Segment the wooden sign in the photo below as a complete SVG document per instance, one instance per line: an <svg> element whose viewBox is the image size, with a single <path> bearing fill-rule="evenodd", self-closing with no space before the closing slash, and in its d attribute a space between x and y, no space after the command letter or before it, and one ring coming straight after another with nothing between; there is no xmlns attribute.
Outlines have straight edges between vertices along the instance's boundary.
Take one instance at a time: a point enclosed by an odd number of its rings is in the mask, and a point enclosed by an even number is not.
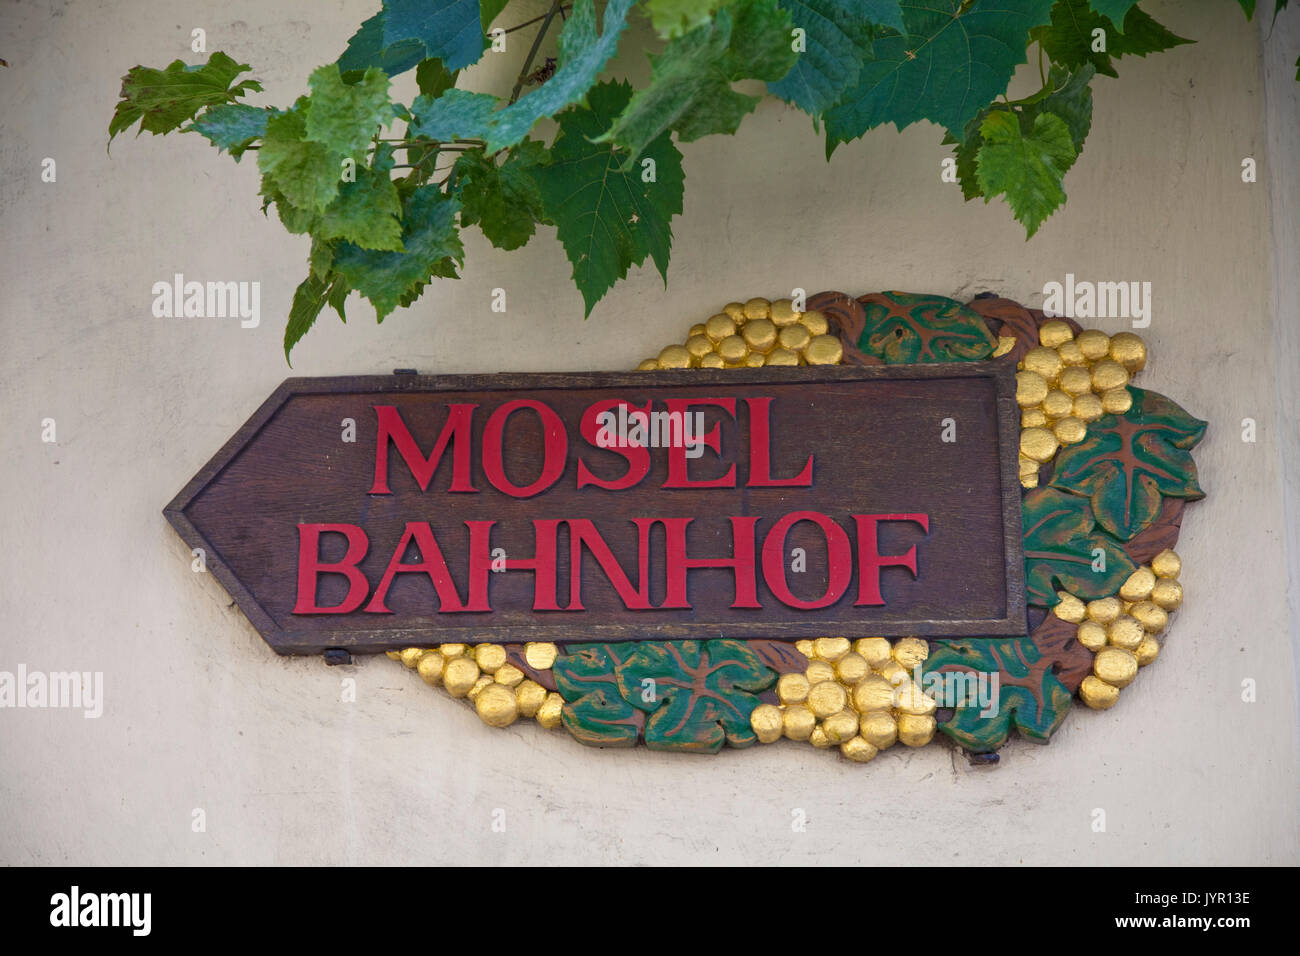
<svg viewBox="0 0 1300 956"><path fill-rule="evenodd" d="M1023 635L1026 623L1014 368L1005 363L671 372L288 379L164 511L277 653L315 653L332 647L367 653L432 642L555 642L879 635L980 636Z"/></svg>

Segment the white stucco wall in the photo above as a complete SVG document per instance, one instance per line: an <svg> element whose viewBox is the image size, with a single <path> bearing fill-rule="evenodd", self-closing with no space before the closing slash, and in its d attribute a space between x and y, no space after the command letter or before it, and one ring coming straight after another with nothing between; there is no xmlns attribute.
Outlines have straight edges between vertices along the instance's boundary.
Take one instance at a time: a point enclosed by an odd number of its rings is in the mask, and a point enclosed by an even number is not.
<svg viewBox="0 0 1300 956"><path fill-rule="evenodd" d="M417 304L376 326L358 299L346 327L326 316L295 352L295 374L629 369L731 299L790 291L907 289L967 297L989 288L1033 305L1046 281L1065 277L1152 282L1151 362L1140 380L1211 423L1196 457L1209 498L1187 509L1180 546L1187 597L1161 658L1104 714L1076 707L1049 748L1013 740L996 769L971 769L947 745L892 750L865 767L789 742L710 758L587 749L525 721L501 732L383 657L345 669L273 654L210 575L197 575L160 509L288 373L278 343L293 290L304 274L307 243L260 215L255 162L236 165L195 136L121 138L107 156L104 135L123 71L189 57L190 29L205 27L209 46L252 64L272 104L292 101L312 67L335 58L373 2L5 2L0 14L0 215L5 226L0 272L0 542L0 669L103 671L106 703L98 721L72 711L0 710L0 863L764 862L1121 864L1299 862L1295 605L1287 607L1288 559L1296 581L1297 183L1296 16L1285 15L1271 35L1229 2L1149 3L1152 14L1198 45L1120 64L1121 80L1097 79L1095 128L1066 186L1071 200L1030 243L1002 205L967 204L941 179L938 129L878 130L826 160L805 116L769 102L734 136L684 145L688 184L666 292L653 269L635 271L585 320L561 247L547 228L522 252L500 253L469 228L463 280L434 284ZM262 327L242 331L236 322L152 318L150 286L173 276L262 282ZM471 74L471 86L507 89L518 60ZM643 72L639 35L628 35L618 68ZM490 313L490 289L508 289L509 313ZM339 702L341 677L357 678L357 702ZM1243 184L1240 162L1258 160L1259 183ZM40 181L42 158L57 159L57 183ZM40 441L44 418L57 421L57 444ZM1258 442L1240 441L1245 417L1258 422ZM1244 678L1258 682L1258 702L1241 702ZM206 811L206 833L191 832L193 809ZM494 809L506 810L506 833L491 832ZM1092 831L1093 809L1106 810L1107 832ZM796 807L808 815L805 832L791 832ZM1280 475L1289 472L1289 522Z"/></svg>

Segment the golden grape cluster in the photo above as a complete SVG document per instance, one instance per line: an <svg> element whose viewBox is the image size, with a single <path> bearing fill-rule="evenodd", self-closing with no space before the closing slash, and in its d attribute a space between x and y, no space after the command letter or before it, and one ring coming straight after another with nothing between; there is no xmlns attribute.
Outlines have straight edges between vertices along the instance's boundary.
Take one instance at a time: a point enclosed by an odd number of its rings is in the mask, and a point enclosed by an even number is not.
<svg viewBox="0 0 1300 956"><path fill-rule="evenodd" d="M506 727L521 717L534 719L548 730L560 725L563 705L561 696L526 677L524 671L509 662L506 648L497 644L478 644L448 643L429 648L413 647L387 653L415 671L431 686L440 686L453 697L467 699L472 702L479 717L489 726ZM524 648L525 659L529 667L539 671L550 669L559 651L553 643L529 643Z"/></svg>
<svg viewBox="0 0 1300 956"><path fill-rule="evenodd" d="M1040 464L1050 461L1061 447L1079 443L1086 437L1087 425L1107 414L1123 414L1131 407L1132 397L1127 387L1133 375L1146 365L1146 346L1140 337L1127 331L1110 336L1099 330L1083 330L1077 337L1064 321L1055 320L1044 323L1039 330L1040 345L1028 351L1017 366L1017 402L1022 409L1019 466L1020 483L1027 488L1037 487ZM1014 340L1001 338L998 353L1006 353L1014 344Z"/></svg>
<svg viewBox="0 0 1300 956"><path fill-rule="evenodd" d="M705 322L691 327L684 345L669 345L654 359L646 359L638 365L638 370L815 365L836 365L842 360L843 348L838 336L829 333L829 321L821 311L795 311L791 299L770 300L756 296L743 303L731 301Z"/></svg>
<svg viewBox="0 0 1300 956"><path fill-rule="evenodd" d="M1062 600L1052 612L1062 619L1078 625L1077 638L1094 656L1093 673L1084 678L1079 689L1079 697L1092 709L1107 709L1117 702L1120 690L1132 682L1140 668L1154 662L1160 651L1159 637L1165 629L1169 615L1182 604L1183 590L1178 580L1182 562L1176 552L1167 548L1128 577L1116 595L1086 603L1068 592L1057 592Z"/></svg>
<svg viewBox="0 0 1300 956"><path fill-rule="evenodd" d="M851 641L843 637L827 637L797 642L796 647L809 660L806 671L786 673L779 678L776 689L780 705L760 704L750 715L751 725L761 743L770 743L782 738L807 742L818 748L838 747L843 756L857 762L866 762L898 742L913 748L929 743L935 732L936 702L911 678L912 670L928 657L928 642L911 636L892 643L882 636Z"/></svg>

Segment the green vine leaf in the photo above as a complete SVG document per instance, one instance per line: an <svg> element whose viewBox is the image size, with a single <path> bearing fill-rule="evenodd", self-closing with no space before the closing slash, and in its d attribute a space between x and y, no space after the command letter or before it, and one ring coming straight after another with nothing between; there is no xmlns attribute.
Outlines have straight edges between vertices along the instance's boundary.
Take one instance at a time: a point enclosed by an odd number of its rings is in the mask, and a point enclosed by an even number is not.
<svg viewBox="0 0 1300 956"><path fill-rule="evenodd" d="M281 218L292 233L309 231L313 216L326 208L338 195L343 154L328 146L307 139L307 114L310 100L302 96L291 110L269 118L262 145L258 153L258 165L262 175L262 193L270 201L276 201ZM303 215L295 216L291 209L287 220L285 206L286 201Z"/></svg>
<svg viewBox="0 0 1300 956"><path fill-rule="evenodd" d="M886 291L860 298L867 319L857 344L859 349L882 360L887 364L907 364L982 360L990 357L998 344L980 315L957 301L940 296Z"/></svg>
<svg viewBox="0 0 1300 956"><path fill-rule="evenodd" d="M358 30L349 40L347 47L337 62L338 69L345 74L376 67L392 77L403 73L418 65L426 56L424 43L417 39L410 39L387 45L384 39L384 12L382 11L363 22Z"/></svg>
<svg viewBox="0 0 1300 956"><path fill-rule="evenodd" d="M783 78L767 83L769 92L795 105L816 118L837 102L846 91L855 84L863 64L871 58L874 29L871 19L864 15L864 4L859 0L781 0L781 6L789 12L795 26L805 30L806 47Z"/></svg>
<svg viewBox="0 0 1300 956"><path fill-rule="evenodd" d="M654 28L661 38L672 39L708 22L718 8L730 0L646 0L645 7Z"/></svg>
<svg viewBox="0 0 1300 956"><path fill-rule="evenodd" d="M1090 61L1098 73L1113 77L1119 76L1111 59L1128 55L1142 56L1192 42L1172 33L1135 5L1130 8L1124 18L1122 30L1117 30L1107 17L1094 11L1088 0L1057 0L1051 11L1050 23L1031 30L1031 37L1040 44L1054 63L1073 70ZM1093 51L1093 32L1097 29L1104 30L1106 37L1106 50Z"/></svg>
<svg viewBox="0 0 1300 956"><path fill-rule="evenodd" d="M493 245L504 250L512 250L526 244L535 232L536 223L546 221L541 194L533 174L548 158L544 146L535 140L526 140L511 150L503 164L498 166L480 150L466 151L456 163L457 194L462 205L461 226L477 225Z"/></svg>
<svg viewBox="0 0 1300 956"><path fill-rule="evenodd" d="M283 342L285 357L288 362L293 347L312 326L325 305L335 299L339 301L338 309L342 318L341 299L346 297L347 287L344 280L333 276L319 277L313 272L297 287L292 302ZM336 283L342 287L342 297L334 287Z"/></svg>
<svg viewBox="0 0 1300 956"><path fill-rule="evenodd" d="M559 37L559 67L553 76L538 88L498 112L486 138L489 153L512 146L526 137L539 119L554 115L587 95L607 62L616 51L619 38L625 27L627 15L637 0L610 0L604 9L601 32L597 33L597 21L593 0L576 0Z"/></svg>
<svg viewBox="0 0 1300 956"><path fill-rule="evenodd" d="M305 138L329 148L335 153L362 158L379 127L392 120L395 116L388 92L390 82L387 74L377 68L367 69L358 83L348 84L343 81L337 64L330 64L314 70L309 79L310 97L305 119Z"/></svg>
<svg viewBox="0 0 1300 956"><path fill-rule="evenodd" d="M1061 180L1074 161L1076 154L1069 128L1061 118L1050 112L1040 112L1033 118L1031 128L1024 130L1018 116L1006 110L994 110L986 117L979 130L983 143L977 154L977 178L986 203L998 195L1004 195L1017 220L1025 226L1028 238L1033 236L1043 222L1066 200Z"/></svg>
<svg viewBox="0 0 1300 956"><path fill-rule="evenodd" d="M246 104L235 103L210 106L184 130L196 132L208 139L220 151L228 151L237 163L251 144L265 135L268 119L279 114L278 110L251 106Z"/></svg>
<svg viewBox="0 0 1300 956"><path fill-rule="evenodd" d="M448 142L458 139L486 139L492 129L493 117L499 101L496 96L459 89L453 87L436 96L422 95L416 98L411 105L412 120L408 128L408 137L422 137L441 142Z"/></svg>
<svg viewBox="0 0 1300 956"><path fill-rule="evenodd" d="M616 670L620 694L630 705L648 713L644 732L645 744L652 749L715 753L726 743L736 747L748 746L757 740L748 717L760 701L756 695L774 684L777 677L744 642L731 640L638 643L633 652Z"/></svg>
<svg viewBox="0 0 1300 956"><path fill-rule="evenodd" d="M357 167L355 181L342 183L338 196L326 209L313 233L319 240L342 239L362 248L385 251L402 251L401 203L397 190L386 169L373 170L367 167Z"/></svg>
<svg viewBox="0 0 1300 956"><path fill-rule="evenodd" d="M455 70L471 65L479 60L487 44L478 0L384 0L382 12L382 42L386 50L406 41L416 41L423 45L425 56L440 58L448 69Z"/></svg>
<svg viewBox="0 0 1300 956"><path fill-rule="evenodd" d="M1093 11L1108 18L1117 29L1122 33L1125 18L1132 7L1136 4L1137 0L1089 0L1089 5Z"/></svg>
<svg viewBox="0 0 1300 956"><path fill-rule="evenodd" d="M1026 61L1025 51L1029 29L1049 21L1052 0L1004 0L996 5L968 4L958 0L917 0L902 6L905 32L876 39L872 60L864 64L855 85L825 115L828 158L838 143L846 143L889 121L900 129L926 118L950 130L959 130L998 95L1005 92L1016 66Z"/></svg>
<svg viewBox="0 0 1300 956"><path fill-rule="evenodd" d="M554 662L552 671L558 691L565 701L561 721L573 737L585 745L605 747L633 747L637 742L645 723L645 714L627 703L619 691L615 668L636 648L631 644L589 644L585 645L567 645Z"/></svg>
<svg viewBox="0 0 1300 956"><path fill-rule="evenodd" d="M589 316L595 304L632 265L641 265L649 255L665 281L672 239L671 218L681 213L684 180L680 153L665 132L643 151L642 162L653 161L654 177L646 182L645 165L630 172L623 169L623 158L613 147L592 142L606 131L631 98L630 84L605 82L590 90L587 107L573 107L559 115L559 132L551 148L551 162L534 170L546 217L555 223Z"/></svg>
<svg viewBox="0 0 1300 956"><path fill-rule="evenodd" d="M978 753L994 752L1005 743L1013 726L1023 737L1044 744L1066 718L1073 696L1054 672L1052 658L1042 653L1030 637L1014 639L986 639L936 641L931 654L925 662L921 687L929 689L929 675L962 675L962 702L936 694L940 708L952 708L952 716L938 725L939 729L968 751ZM997 712L984 717L984 706L963 690L972 683L967 675L988 680L993 673L998 675L997 696L985 698L988 704L996 703Z"/></svg>
<svg viewBox="0 0 1300 956"><path fill-rule="evenodd" d="M251 69L250 65L237 63L222 51L212 53L205 65L188 65L177 59L161 70L136 65L123 76L119 100L109 126L109 141L139 121L139 132L147 131L155 135L166 134L194 118L198 112L206 107L232 102L248 92L262 91L261 85L253 80L243 80L231 86L237 76Z"/></svg>
<svg viewBox="0 0 1300 956"><path fill-rule="evenodd" d="M870 22L896 31L901 34L906 30L902 14L900 0L862 0L863 15Z"/></svg>
<svg viewBox="0 0 1300 956"><path fill-rule="evenodd" d="M1106 416L1089 426L1085 440L1058 453L1050 486L1088 496L1098 524L1121 541L1129 541L1154 521L1161 511L1162 496L1194 500L1204 497L1190 451L1203 437L1207 423L1188 415L1181 407L1161 394L1130 386L1134 404L1123 416Z"/></svg>
<svg viewBox="0 0 1300 956"><path fill-rule="evenodd" d="M1093 512L1086 498L1051 488L1040 488L1027 492L1022 501L1027 600L1030 605L1049 608L1059 603L1058 586L1085 600L1101 599L1115 593L1136 567L1115 539L1097 531Z"/></svg>
<svg viewBox="0 0 1300 956"><path fill-rule="evenodd" d="M404 210L401 240L404 252L368 250L349 242L341 242L335 253L334 268L351 286L372 302L380 322L409 296L417 295L431 277L456 278L456 264L463 262L464 250L455 224L460 202L443 194L437 186L425 185L416 190L407 202Z"/></svg>
<svg viewBox="0 0 1300 956"><path fill-rule="evenodd" d="M713 22L669 42L662 54L650 57L653 65L649 85L637 92L608 131L598 141L614 141L628 150L630 162L640 157L646 145L671 129L681 141L692 141L716 133L734 133L744 116L753 110L761 98L734 91L731 83L746 78L777 80L786 73L797 59L789 41L791 21L789 14L778 6L776 0L736 0L718 12Z"/></svg>

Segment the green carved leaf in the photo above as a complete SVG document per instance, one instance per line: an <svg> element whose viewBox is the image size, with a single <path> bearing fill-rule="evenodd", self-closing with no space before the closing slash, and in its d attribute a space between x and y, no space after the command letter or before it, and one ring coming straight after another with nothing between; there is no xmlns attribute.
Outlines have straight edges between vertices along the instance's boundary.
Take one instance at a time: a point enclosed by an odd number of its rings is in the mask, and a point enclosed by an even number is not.
<svg viewBox="0 0 1300 956"><path fill-rule="evenodd" d="M574 738L585 745L608 747L630 747L636 744L645 723L645 714L625 701L620 693L615 673L616 667L631 654L635 646L630 644L590 644L586 645L567 645L555 661L552 670L558 691L565 701L561 721Z"/></svg>
<svg viewBox="0 0 1300 956"><path fill-rule="evenodd" d="M278 110L255 107L245 104L223 104L207 108L186 130L197 132L209 140L219 151L226 150L238 162L250 144L265 135L268 119L278 114Z"/></svg>
<svg viewBox="0 0 1300 956"><path fill-rule="evenodd" d="M1095 11L1088 0L1057 0L1051 11L1050 23L1031 30L1031 38L1039 43L1054 63L1074 70L1090 61L1098 73L1113 77L1119 76L1111 59L1128 55L1142 56L1192 42L1169 31L1135 5L1127 11L1121 31L1105 16ZM1095 30L1104 31L1105 50L1093 50Z"/></svg>
<svg viewBox="0 0 1300 956"><path fill-rule="evenodd" d="M891 121L900 129L926 118L950 130L960 130L977 112L1006 90L1016 66L1024 62L1029 29L1049 21L1052 0L1000 0L998 4L966 3L961 0L915 0L901 5L906 31L876 39L872 59L864 64L855 85L825 114L828 157L838 143L849 142L873 128Z"/></svg>
<svg viewBox="0 0 1300 956"><path fill-rule="evenodd" d="M557 225L557 234L573 267L573 278L584 299L587 314L615 282L625 276L632 265L641 265L649 255L665 280L672 240L671 219L682 211L683 179L681 155L666 132L646 148L640 162L654 161L654 179L647 182L640 165L627 172L623 168L626 156L608 144L593 143L627 104L632 92L629 84L604 82L591 90L587 107L572 107L559 116L560 131L552 145L550 163L534 170L546 217Z"/></svg>
<svg viewBox="0 0 1300 956"><path fill-rule="evenodd" d="M1022 500L1024 547L1028 604L1041 607L1052 607L1059 603L1057 589L1061 587L1084 600L1100 599L1116 592L1136 567L1114 538L1096 530L1096 521L1086 498L1049 488L1030 490Z"/></svg>
<svg viewBox="0 0 1300 956"><path fill-rule="evenodd" d="M936 641L924 667L921 687L936 699L941 709L952 708L952 715L937 727L968 751L978 753L995 751L1005 743L1013 726L1023 737L1045 744L1068 713L1073 696L1053 671L1051 659L1042 654L1030 637L1021 638ZM974 698L974 688L965 675L983 676L987 693L983 704ZM997 712L983 717L984 708L996 702ZM997 694L993 697L991 679L995 673L998 679ZM961 682L949 682L948 675L963 676ZM935 679L944 678L943 691ZM950 686L955 696L946 696Z"/></svg>
<svg viewBox="0 0 1300 956"><path fill-rule="evenodd" d="M335 252L335 269L349 284L372 302L380 321L398 306L408 304L432 276L456 278L456 265L464 260L464 250L458 234L456 220L459 204L455 199L446 197L437 186L427 185L415 190L403 209L402 252L363 249L354 243L341 242Z"/></svg>
<svg viewBox="0 0 1300 956"><path fill-rule="evenodd" d="M1134 404L1124 416L1106 416L1089 426L1085 440L1058 453L1050 486L1088 496L1098 524L1121 541L1128 541L1150 525L1160 513L1162 496L1195 500L1204 497L1190 451L1203 437L1207 423L1188 415L1181 407L1161 394L1130 386Z"/></svg>
<svg viewBox="0 0 1300 956"><path fill-rule="evenodd" d="M750 713L760 702L756 694L773 685L777 677L744 642L731 640L638 643L634 652L617 669L618 686L624 701L648 714L644 734L648 748L714 753L726 743L740 748L757 742L749 721Z"/></svg>
<svg viewBox="0 0 1300 956"><path fill-rule="evenodd" d="M860 350L883 360L887 364L906 364L980 360L990 357L996 348L996 340L979 314L954 300L939 296L896 292L884 292L862 298L866 321L858 342Z"/></svg>
<svg viewBox="0 0 1300 956"><path fill-rule="evenodd" d="M977 179L986 203L997 195L1004 195L1017 220L1025 226L1028 237L1032 237L1043 221L1066 200L1061 179L1077 157L1069 128L1061 118L1049 112L1040 112L1033 118L1031 127L1027 131L1015 114L1005 110L994 110L985 118L979 130L984 143L977 153Z"/></svg>
<svg viewBox="0 0 1300 956"><path fill-rule="evenodd" d="M874 28L869 18L864 15L864 4L859 0L781 0L781 6L789 12L795 26L805 31L806 50L801 52L785 76L768 84L768 91L816 117L836 103L846 91L856 83L863 63L871 58Z"/></svg>
<svg viewBox="0 0 1300 956"><path fill-rule="evenodd" d="M238 75L251 69L248 64L239 64L222 52L213 52L206 64L190 66L177 59L161 70L136 65L123 76L119 100L109 126L110 141L139 120L141 132L147 131L156 135L169 133L191 119L203 108L232 102L245 93L262 90L261 85L254 80L244 80L231 85Z"/></svg>

